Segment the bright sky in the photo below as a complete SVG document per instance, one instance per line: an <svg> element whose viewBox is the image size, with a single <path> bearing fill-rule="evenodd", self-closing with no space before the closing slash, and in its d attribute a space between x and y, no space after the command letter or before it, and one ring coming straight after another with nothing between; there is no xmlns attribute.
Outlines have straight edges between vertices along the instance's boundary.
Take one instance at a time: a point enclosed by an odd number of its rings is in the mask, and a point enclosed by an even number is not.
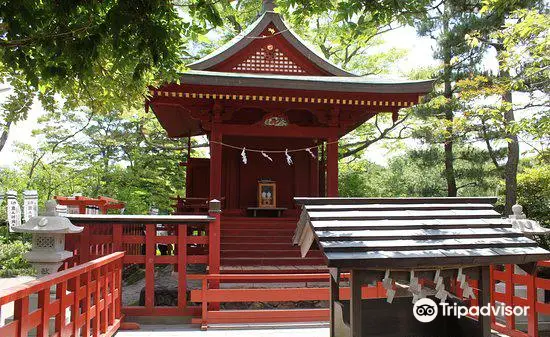
<svg viewBox="0 0 550 337"><path fill-rule="evenodd" d="M432 56L432 52L433 42L428 38L421 38L417 36L413 28L406 27L397 29L384 34L383 37L386 42L382 48L390 48L397 47L409 50L409 54L403 61L398 64L394 75L399 75L407 72L417 67L421 67L436 64ZM32 145L36 144L36 140L31 137L32 130L36 128L38 118L42 115L43 111L40 103L36 102L31 109L27 120L17 124L11 129L7 144L0 153L0 167L12 167L18 160L18 156L15 152L14 142L28 143ZM386 163L387 154L385 149L374 147L369 150L369 159L382 164ZM0 104L7 96L8 93L0 93Z"/></svg>

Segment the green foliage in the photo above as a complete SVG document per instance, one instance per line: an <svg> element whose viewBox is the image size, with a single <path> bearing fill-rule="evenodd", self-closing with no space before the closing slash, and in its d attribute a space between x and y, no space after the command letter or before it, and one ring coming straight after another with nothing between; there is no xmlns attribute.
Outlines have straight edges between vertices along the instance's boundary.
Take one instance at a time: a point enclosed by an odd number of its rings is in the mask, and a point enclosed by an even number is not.
<svg viewBox="0 0 550 337"><path fill-rule="evenodd" d="M129 113L114 112L109 114L97 114L84 110L56 114L51 113L44 116L40 124L41 128L34 133L37 138L47 140L40 142L36 149L22 144L19 149L22 158L16 169L0 169L0 185L6 189L13 189L20 192L26 189L37 189L40 199L40 204L56 195L65 196L80 192L89 197L108 196L127 203L126 212L133 214L144 214L153 206L165 213L171 211L171 202L169 198L178 194L183 195L183 187L185 179L184 170L178 163L186 158L182 153L186 148L186 139L171 140L166 138L165 133L153 115L140 111ZM79 133L72 137L76 129Z"/></svg>
<svg viewBox="0 0 550 337"><path fill-rule="evenodd" d="M537 220L543 225L550 228L550 165L538 165L526 169L518 175L518 203L524 207L524 212L529 218Z"/></svg>
<svg viewBox="0 0 550 337"><path fill-rule="evenodd" d="M393 157L389 160L387 167L380 166L365 160L357 159L346 162L340 161L339 190L342 196L351 197L404 197L421 196L425 197L446 196L446 185L444 173L443 150L437 147L434 146L415 150L410 149L401 155ZM488 161L488 156L486 152L474 147L463 146L457 150L456 172L459 196L472 196L495 195L498 177Z"/></svg>
<svg viewBox="0 0 550 337"><path fill-rule="evenodd" d="M26 118L28 110L34 98L38 98L46 110L53 111L57 109L55 100L61 98L66 108L73 109L82 106L91 107L97 114L141 105L147 93L147 87L174 80L185 67L186 59L194 57L189 51L191 45L211 29L223 23L220 15L221 3L201 0L190 0L183 3L158 0L108 0L104 1L3 1L0 5L0 75L4 84L12 87L14 91L0 109L0 149L4 146L10 126Z"/></svg>
<svg viewBox="0 0 550 337"><path fill-rule="evenodd" d="M0 227L0 277L13 277L21 275L34 275L35 272L31 265L24 259L23 254L30 250L31 246L30 242L20 235L16 234L11 234L13 237L8 236L6 225L5 226Z"/></svg>
<svg viewBox="0 0 550 337"><path fill-rule="evenodd" d="M407 51L399 48L392 48L388 51L373 51L383 43L382 34L393 29L395 25L390 22L381 26L373 21L370 12L346 19L340 19L337 11L333 10L313 15L307 20L300 20L300 16L294 13L288 13L295 30L321 52L324 57L345 69L363 76L368 75L378 75L390 72L392 66L406 55Z"/></svg>

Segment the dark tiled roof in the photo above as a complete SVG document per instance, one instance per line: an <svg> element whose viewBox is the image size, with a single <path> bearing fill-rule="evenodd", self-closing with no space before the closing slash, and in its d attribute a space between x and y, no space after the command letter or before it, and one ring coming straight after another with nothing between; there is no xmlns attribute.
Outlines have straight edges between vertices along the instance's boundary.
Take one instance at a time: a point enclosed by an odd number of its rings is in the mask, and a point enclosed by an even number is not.
<svg viewBox="0 0 550 337"><path fill-rule="evenodd" d="M294 244L301 244L303 256L314 242L322 250L329 267L356 269L361 268L430 268L446 266L474 266L506 263L521 264L550 258L550 252L538 247L536 242L527 238L519 231L513 229L509 220L504 218L492 208L496 198L393 198L381 199L359 198L296 198L296 202L303 205L303 211L295 233Z"/></svg>
<svg viewBox="0 0 550 337"><path fill-rule="evenodd" d="M262 74L235 73L191 70L183 74L180 80L182 84L191 84L221 86L277 88L344 92L387 93L413 93L424 94L432 90L434 80L409 81L374 80L369 78L359 77L306 76Z"/></svg>

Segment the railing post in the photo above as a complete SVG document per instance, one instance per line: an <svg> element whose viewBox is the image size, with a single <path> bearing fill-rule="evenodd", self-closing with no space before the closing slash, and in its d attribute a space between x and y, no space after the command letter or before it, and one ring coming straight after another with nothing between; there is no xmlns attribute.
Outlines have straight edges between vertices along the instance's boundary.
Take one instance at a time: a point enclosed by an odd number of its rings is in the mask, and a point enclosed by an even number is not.
<svg viewBox="0 0 550 337"><path fill-rule="evenodd" d="M506 264L505 267L505 305L513 306L514 302L513 300L515 292L515 286L513 282L514 269L515 265L511 264ZM515 330L515 317L512 315L505 317L506 323L507 328L511 330Z"/></svg>
<svg viewBox="0 0 550 337"><path fill-rule="evenodd" d="M121 259L116 265L116 271L115 276L116 274L115 288L118 294L116 303L115 312L115 317L119 320L122 316L122 280L123 260Z"/></svg>
<svg viewBox="0 0 550 337"><path fill-rule="evenodd" d="M209 202L209 216L216 218L209 224L209 274L219 274L220 270L220 229L221 207L221 201L214 199ZM212 282L215 283L215 280Z"/></svg>
<svg viewBox="0 0 550 337"><path fill-rule="evenodd" d="M49 337L49 317L50 295L50 289L43 289L38 294L38 309L42 309L40 321L41 321L37 328L37 337Z"/></svg>
<svg viewBox="0 0 550 337"><path fill-rule="evenodd" d="M146 224L146 228L145 259L145 302L144 302L147 313L153 313L154 309L155 302L155 292L154 275L155 271L154 268L155 264L156 248L156 224Z"/></svg>
<svg viewBox="0 0 550 337"><path fill-rule="evenodd" d="M177 258L178 278L178 308L183 309L187 307L187 259L187 225L183 224L179 224L177 231Z"/></svg>
<svg viewBox="0 0 550 337"><path fill-rule="evenodd" d="M16 300L14 304L14 318L18 323L18 336L27 336L29 329L28 315L29 309L29 298L30 297L26 296Z"/></svg>
<svg viewBox="0 0 550 337"><path fill-rule="evenodd" d="M209 225L209 260L208 262L209 274L220 274L220 268L221 252L220 254L221 225L220 221L221 215L221 201L214 199L209 202L209 215L215 218ZM219 279L212 279L210 286L215 289L219 287ZM215 310L219 310L220 304L218 303L210 304L210 309Z"/></svg>
<svg viewBox="0 0 550 337"><path fill-rule="evenodd" d="M73 305L71 311L71 319L73 323L73 336L80 336L79 332L80 330L79 325L80 319L79 321L80 315L80 296L81 278L81 274L75 276L74 280L73 301Z"/></svg>
<svg viewBox="0 0 550 337"><path fill-rule="evenodd" d="M526 285L526 292L528 304L529 308L527 312L528 335L534 337L539 337L538 324L537 301L538 301L537 296L538 295L537 288L537 281L536 283L537 275L537 268L533 272L528 274L528 278L529 282Z"/></svg>
<svg viewBox="0 0 550 337"><path fill-rule="evenodd" d="M207 293L208 283L207 276L204 276L202 280L201 292L202 298L201 309L202 315L201 330L205 330L207 329L208 321L208 302Z"/></svg>

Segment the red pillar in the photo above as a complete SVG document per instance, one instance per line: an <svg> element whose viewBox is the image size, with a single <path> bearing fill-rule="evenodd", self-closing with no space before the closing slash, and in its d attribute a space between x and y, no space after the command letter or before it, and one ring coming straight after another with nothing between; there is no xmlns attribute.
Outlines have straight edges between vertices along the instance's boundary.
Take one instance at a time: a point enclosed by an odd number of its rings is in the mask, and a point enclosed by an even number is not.
<svg viewBox="0 0 550 337"><path fill-rule="evenodd" d="M327 197L338 197L338 137L330 137L327 141L327 165Z"/></svg>
<svg viewBox="0 0 550 337"><path fill-rule="evenodd" d="M210 137L210 200L214 199L221 200L222 160L222 135L219 129L219 125L221 124L221 118L222 106L216 103L213 108L213 114L212 127Z"/></svg>

